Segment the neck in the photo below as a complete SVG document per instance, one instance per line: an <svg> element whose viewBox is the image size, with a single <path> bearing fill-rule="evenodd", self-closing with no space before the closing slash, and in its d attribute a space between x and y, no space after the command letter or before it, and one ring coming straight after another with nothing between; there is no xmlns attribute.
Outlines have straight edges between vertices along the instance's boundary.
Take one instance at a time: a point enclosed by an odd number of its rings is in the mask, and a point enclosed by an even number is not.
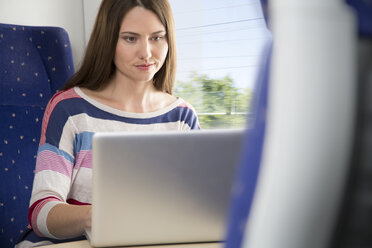
<svg viewBox="0 0 372 248"><path fill-rule="evenodd" d="M152 80L145 82L137 82L125 80L121 80L117 77L113 77L113 78L106 88L101 92L106 98L110 99L116 103L120 109L131 112L148 112L152 108L152 104L154 100L154 96L158 91L153 84Z"/></svg>

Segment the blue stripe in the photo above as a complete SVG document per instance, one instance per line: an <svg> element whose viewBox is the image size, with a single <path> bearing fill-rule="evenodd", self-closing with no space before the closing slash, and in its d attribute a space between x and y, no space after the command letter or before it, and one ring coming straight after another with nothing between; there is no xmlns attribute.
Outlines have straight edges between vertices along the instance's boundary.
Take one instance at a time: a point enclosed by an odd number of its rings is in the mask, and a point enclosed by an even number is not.
<svg viewBox="0 0 372 248"><path fill-rule="evenodd" d="M102 110L98 108L81 98L70 98L62 101L56 105L50 117L46 133L46 142L56 146L59 144L64 126L70 116L72 116L84 113L91 117L106 120L110 120L119 121L125 123L146 125L162 123L176 122L182 120L192 129L198 129L196 114L191 109L184 107L177 107L162 115L151 118L147 118L143 119L139 118L131 118L119 116Z"/></svg>
<svg viewBox="0 0 372 248"><path fill-rule="evenodd" d="M76 135L74 139L74 152L75 156L78 152L85 150L92 150L92 144L93 132L82 132L84 133L76 134Z"/></svg>
<svg viewBox="0 0 372 248"><path fill-rule="evenodd" d="M57 148L57 147L47 143L43 144L44 145L39 146L37 154L38 154L44 151L50 151L60 156L64 157L64 158L72 163L74 163L74 158L67 153Z"/></svg>

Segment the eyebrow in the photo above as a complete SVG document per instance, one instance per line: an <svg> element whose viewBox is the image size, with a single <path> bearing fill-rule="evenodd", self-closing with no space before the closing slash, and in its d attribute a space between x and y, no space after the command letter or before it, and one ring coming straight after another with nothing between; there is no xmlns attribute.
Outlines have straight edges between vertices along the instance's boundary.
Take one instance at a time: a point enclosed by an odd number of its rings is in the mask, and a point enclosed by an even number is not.
<svg viewBox="0 0 372 248"><path fill-rule="evenodd" d="M134 32L128 31L123 31L125 32L120 32L120 35L127 34L129 35L140 36L140 34ZM162 30L154 32L153 31L152 35L164 33L166 33L166 31Z"/></svg>

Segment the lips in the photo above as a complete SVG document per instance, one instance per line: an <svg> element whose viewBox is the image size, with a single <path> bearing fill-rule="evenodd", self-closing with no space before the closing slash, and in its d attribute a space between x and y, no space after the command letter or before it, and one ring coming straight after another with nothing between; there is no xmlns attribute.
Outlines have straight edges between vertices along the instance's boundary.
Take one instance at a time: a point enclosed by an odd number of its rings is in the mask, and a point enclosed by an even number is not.
<svg viewBox="0 0 372 248"><path fill-rule="evenodd" d="M146 71L151 69L154 64L142 64L140 65L136 65L136 69L137 67L138 69Z"/></svg>

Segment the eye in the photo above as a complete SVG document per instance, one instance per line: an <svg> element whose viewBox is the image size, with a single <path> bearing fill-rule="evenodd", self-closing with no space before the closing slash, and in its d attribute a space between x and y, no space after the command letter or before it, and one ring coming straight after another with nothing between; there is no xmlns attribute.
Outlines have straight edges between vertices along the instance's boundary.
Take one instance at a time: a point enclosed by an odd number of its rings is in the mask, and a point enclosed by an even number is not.
<svg viewBox="0 0 372 248"><path fill-rule="evenodd" d="M164 39L164 36L156 36L152 38L154 41L160 41Z"/></svg>
<svg viewBox="0 0 372 248"><path fill-rule="evenodd" d="M137 40L136 37L130 36L125 36L121 38L130 43L133 43Z"/></svg>

